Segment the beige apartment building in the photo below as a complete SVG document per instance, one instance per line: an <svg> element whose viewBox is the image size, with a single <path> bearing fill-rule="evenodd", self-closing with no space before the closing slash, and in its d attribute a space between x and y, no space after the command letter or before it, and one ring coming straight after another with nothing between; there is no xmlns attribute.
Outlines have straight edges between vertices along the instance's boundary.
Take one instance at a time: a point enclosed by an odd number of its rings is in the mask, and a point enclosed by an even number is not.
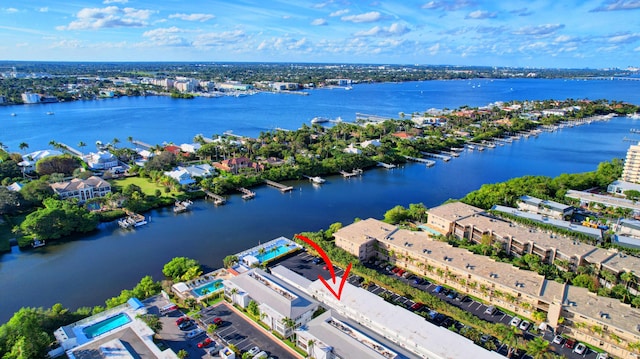
<svg viewBox="0 0 640 359"><path fill-rule="evenodd" d="M640 143L635 145L631 145L626 155L622 178L623 181L635 183L640 183Z"/></svg>
<svg viewBox="0 0 640 359"><path fill-rule="evenodd" d="M438 241L425 232L416 232L400 229L375 219L368 219L354 223L339 230L334 234L337 245L364 260L374 257L388 261L393 264L451 287L463 294L468 294L533 320L536 310L545 313L549 324L558 330L621 358L636 358L635 344L640 342L640 310L611 298L599 297L585 289L548 280L536 273L516 268L510 264L495 261L488 257L476 255L464 249L451 246L444 242ZM587 263L590 259L608 270L619 270L620 266L637 266L626 257L595 251L583 253L582 246L580 250L569 257L578 256ZM468 219L481 212L456 204L467 216L458 217ZM449 209L437 208L441 221ZM454 225L442 222L447 228Z"/></svg>

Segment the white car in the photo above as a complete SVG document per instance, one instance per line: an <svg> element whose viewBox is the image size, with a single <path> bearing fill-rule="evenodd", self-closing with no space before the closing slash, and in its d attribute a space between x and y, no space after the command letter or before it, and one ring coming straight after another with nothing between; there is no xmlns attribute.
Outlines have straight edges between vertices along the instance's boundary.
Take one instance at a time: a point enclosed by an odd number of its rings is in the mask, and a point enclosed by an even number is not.
<svg viewBox="0 0 640 359"><path fill-rule="evenodd" d="M200 329L202 328L197 328L192 330L186 334L186 337L190 339L196 338L198 336L202 334L204 334L204 330Z"/></svg>
<svg viewBox="0 0 640 359"><path fill-rule="evenodd" d="M256 355L260 352L260 348L256 346L252 347L252 348L248 350L248 352L251 356L255 356Z"/></svg>
<svg viewBox="0 0 640 359"><path fill-rule="evenodd" d="M519 324L519 329L523 331L527 331L529 328L530 324L531 323L525 320Z"/></svg>
<svg viewBox="0 0 640 359"><path fill-rule="evenodd" d="M580 355L584 354L586 350L586 346L582 343L578 343L575 347L573 351L575 353Z"/></svg>
<svg viewBox="0 0 640 359"><path fill-rule="evenodd" d="M513 326L518 327L518 326L521 322L522 321L521 318L514 316L510 322L510 325Z"/></svg>
<svg viewBox="0 0 640 359"><path fill-rule="evenodd" d="M552 342L555 344L561 345L564 341L564 338L560 335L556 335L553 340Z"/></svg>
<svg viewBox="0 0 640 359"><path fill-rule="evenodd" d="M607 353L603 352L604 353L598 353L598 354L596 358L597 359L607 359L609 358Z"/></svg>

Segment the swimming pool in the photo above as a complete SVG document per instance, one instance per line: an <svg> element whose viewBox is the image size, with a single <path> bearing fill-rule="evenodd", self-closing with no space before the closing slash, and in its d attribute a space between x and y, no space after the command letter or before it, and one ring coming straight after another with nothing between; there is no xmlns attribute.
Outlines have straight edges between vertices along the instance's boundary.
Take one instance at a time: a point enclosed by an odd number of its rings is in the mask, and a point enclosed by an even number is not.
<svg viewBox="0 0 640 359"><path fill-rule="evenodd" d="M441 235L442 234L433 229L424 225L419 225L418 228L422 229L422 230L430 233L435 236Z"/></svg>
<svg viewBox="0 0 640 359"><path fill-rule="evenodd" d="M213 281L197 288L193 289L193 292L199 297L209 294L210 294L219 290L223 289L222 279L217 279Z"/></svg>
<svg viewBox="0 0 640 359"><path fill-rule="evenodd" d="M88 337L86 338L92 338L103 334L107 332L131 322L131 320L127 314L122 313L115 316L111 317L87 327L82 329L83 333Z"/></svg>
<svg viewBox="0 0 640 359"><path fill-rule="evenodd" d="M286 245L279 245L269 248L265 248L265 253L256 252L255 257L262 263L263 263L279 256L287 253L296 248L297 247L290 247Z"/></svg>

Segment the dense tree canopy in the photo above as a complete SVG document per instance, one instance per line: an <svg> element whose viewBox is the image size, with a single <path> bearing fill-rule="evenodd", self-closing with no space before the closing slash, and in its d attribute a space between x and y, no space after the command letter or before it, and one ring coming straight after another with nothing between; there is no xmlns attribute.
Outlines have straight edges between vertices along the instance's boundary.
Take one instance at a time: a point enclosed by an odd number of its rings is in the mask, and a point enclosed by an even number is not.
<svg viewBox="0 0 640 359"><path fill-rule="evenodd" d="M185 274L195 271L191 268L196 268L196 270L200 270L200 265L198 261L185 257L175 257L169 262L164 266L162 271L165 276L171 278L175 281L181 280Z"/></svg>
<svg viewBox="0 0 640 359"><path fill-rule="evenodd" d="M75 169L81 167L80 159L69 155L62 155L60 156L53 156L44 158L40 160L36 163L36 172L40 175L49 175L55 173L61 173L67 176L72 175Z"/></svg>
<svg viewBox="0 0 640 359"><path fill-rule="evenodd" d="M89 212L83 208L79 207L75 201L64 201L48 198L43 201L45 207L29 214L21 224L20 228L24 234L40 239L57 239L75 233L84 233L94 230L98 224L98 218L96 214Z"/></svg>

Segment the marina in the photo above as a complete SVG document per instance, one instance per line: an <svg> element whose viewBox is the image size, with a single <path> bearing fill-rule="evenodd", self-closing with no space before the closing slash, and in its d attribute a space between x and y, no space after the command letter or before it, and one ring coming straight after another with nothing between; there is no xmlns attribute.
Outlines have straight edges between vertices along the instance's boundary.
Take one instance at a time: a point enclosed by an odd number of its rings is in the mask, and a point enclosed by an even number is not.
<svg viewBox="0 0 640 359"><path fill-rule="evenodd" d="M216 205L221 205L226 203L226 198L222 196L215 194L214 193L207 190L204 190L207 199L208 198L214 199L213 200Z"/></svg>

